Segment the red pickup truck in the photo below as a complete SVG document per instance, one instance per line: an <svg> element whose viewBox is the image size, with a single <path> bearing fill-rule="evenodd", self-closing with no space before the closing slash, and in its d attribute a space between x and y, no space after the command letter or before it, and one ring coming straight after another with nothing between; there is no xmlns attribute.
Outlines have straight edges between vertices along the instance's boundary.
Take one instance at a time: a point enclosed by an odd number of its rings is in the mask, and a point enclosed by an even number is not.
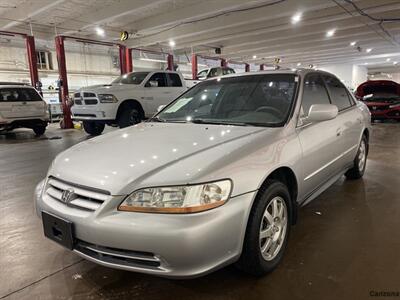
<svg viewBox="0 0 400 300"><path fill-rule="evenodd" d="M371 113L372 121L377 120L392 119L400 121L400 84L393 81L387 80L373 80L362 83L357 89L356 92L356 96L367 105Z"/></svg>

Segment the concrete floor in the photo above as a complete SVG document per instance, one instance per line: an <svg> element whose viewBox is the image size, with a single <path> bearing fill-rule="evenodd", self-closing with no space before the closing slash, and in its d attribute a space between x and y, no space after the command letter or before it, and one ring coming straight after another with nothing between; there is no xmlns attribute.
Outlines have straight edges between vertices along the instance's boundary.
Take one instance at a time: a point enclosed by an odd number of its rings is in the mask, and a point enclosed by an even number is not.
<svg viewBox="0 0 400 300"><path fill-rule="evenodd" d="M35 185L45 176L48 166L57 153L87 138L84 133L76 130L62 131L53 126L47 131L45 138L35 138L30 130L21 130L5 135L0 135L0 299L201 299L370 299L370 291L400 291L400 124L374 124L366 173L363 180L347 181L343 178L314 201L300 210L299 223L293 229L286 254L281 265L270 275L257 279L244 275L231 266L201 278L190 280L170 280L105 268L86 261L56 245L43 237L42 225L34 213L32 195Z"/></svg>

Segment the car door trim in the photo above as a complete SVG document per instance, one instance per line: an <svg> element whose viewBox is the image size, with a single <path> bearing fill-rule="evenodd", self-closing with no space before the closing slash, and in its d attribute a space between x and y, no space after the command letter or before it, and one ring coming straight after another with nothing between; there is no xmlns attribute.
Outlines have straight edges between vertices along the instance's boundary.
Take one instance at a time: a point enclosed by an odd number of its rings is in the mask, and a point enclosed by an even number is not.
<svg viewBox="0 0 400 300"><path fill-rule="evenodd" d="M359 145L354 145L347 150L342 153L338 156L321 167L304 178L304 181L306 181L322 171L323 170L335 162L343 157L357 147Z"/></svg>

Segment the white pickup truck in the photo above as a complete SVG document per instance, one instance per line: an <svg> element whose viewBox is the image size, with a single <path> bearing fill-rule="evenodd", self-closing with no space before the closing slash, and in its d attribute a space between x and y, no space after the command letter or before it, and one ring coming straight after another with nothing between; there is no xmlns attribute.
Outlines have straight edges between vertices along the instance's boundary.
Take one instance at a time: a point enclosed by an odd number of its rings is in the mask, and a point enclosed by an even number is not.
<svg viewBox="0 0 400 300"><path fill-rule="evenodd" d="M91 135L98 135L102 133L106 125L116 125L122 128L138 123L144 119L155 114L159 106L168 104L188 89L181 74L173 71L152 71L150 72L134 72L123 75L114 80L111 84L91 86L82 88L74 94L74 104L71 109L73 120L83 121L84 130Z"/></svg>

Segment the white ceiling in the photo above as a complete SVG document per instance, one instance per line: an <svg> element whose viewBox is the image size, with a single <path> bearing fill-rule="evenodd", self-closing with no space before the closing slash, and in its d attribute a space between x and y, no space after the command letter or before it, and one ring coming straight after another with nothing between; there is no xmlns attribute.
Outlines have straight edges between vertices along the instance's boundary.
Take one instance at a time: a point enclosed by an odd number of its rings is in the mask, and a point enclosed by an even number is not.
<svg viewBox="0 0 400 300"><path fill-rule="evenodd" d="M380 25L378 19L400 18L400 0L362 0L354 1L357 7L376 20L361 15L354 6L344 0L253 0L249 1L237 0L0 0L0 30L6 30L22 32L32 32L39 39L52 40L56 33L106 40L118 40L120 30L125 30L131 33L130 39L126 42L129 46L144 47L170 51L169 40L175 40L174 53L192 52L214 55L214 47L222 47L222 56L228 59L247 62L272 64L275 58L281 57L283 66L294 67L300 61L304 67L309 64L320 65L335 63L346 63L365 64L370 68L400 69L400 21L384 22ZM298 24L292 24L291 17L297 13L303 14ZM96 35L96 26L105 29L105 37L100 37ZM332 29L336 30L332 37L327 37L326 32ZM352 41L357 41L356 46L349 46ZM393 65L393 61L398 61L399 65ZM367 53L369 47L372 51Z"/></svg>

